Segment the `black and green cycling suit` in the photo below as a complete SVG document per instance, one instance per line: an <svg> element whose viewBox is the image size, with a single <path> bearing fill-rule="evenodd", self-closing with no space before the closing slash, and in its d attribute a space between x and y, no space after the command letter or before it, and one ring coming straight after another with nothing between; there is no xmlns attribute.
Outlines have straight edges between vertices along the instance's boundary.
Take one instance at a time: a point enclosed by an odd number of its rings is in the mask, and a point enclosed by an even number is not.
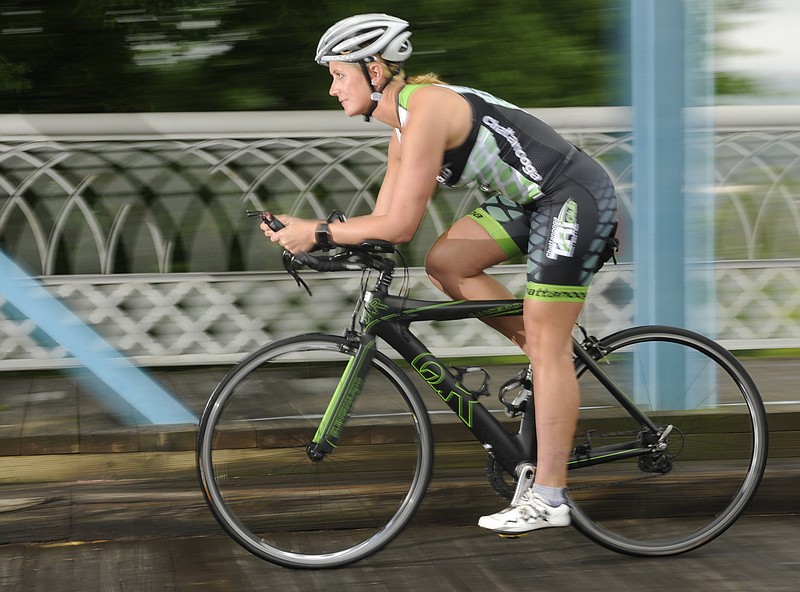
<svg viewBox="0 0 800 592"><path fill-rule="evenodd" d="M590 279L602 265L601 258L615 226L616 214L616 195L612 181L602 166L564 138L548 125L520 108L482 91L464 87L441 85L463 96L472 107L473 123L469 138L460 146L447 152L437 181L448 186L461 186L474 181L493 195L469 215L493 237L509 257L528 256L526 298L547 301L581 302L585 300ZM402 127L406 119L409 96L422 85L406 85L400 92L398 110Z"/></svg>

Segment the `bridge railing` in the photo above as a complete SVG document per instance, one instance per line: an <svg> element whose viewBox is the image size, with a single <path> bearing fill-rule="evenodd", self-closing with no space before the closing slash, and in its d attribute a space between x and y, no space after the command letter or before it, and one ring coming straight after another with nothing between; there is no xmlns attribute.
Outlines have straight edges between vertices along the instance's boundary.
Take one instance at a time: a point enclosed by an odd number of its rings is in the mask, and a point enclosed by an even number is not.
<svg viewBox="0 0 800 592"><path fill-rule="evenodd" d="M357 279L321 275L312 279L319 295L311 300L298 293L279 272L279 256L242 212L251 207L323 218L334 207L355 215L371 210L383 174L389 132L384 126L348 119L338 112L300 113L131 114L113 115L0 115L0 247L125 353L146 364L226 363L263 342L302 330L338 330L350 304L348 290ZM714 187L715 263L718 338L735 347L800 347L800 107L728 107L715 109L715 180ZM623 108L534 110L603 164L614 179L620 196L622 249L619 266L604 268L595 282L584 318L598 335L632 323L632 256L630 244L632 140L629 111ZM439 190L413 243L403 247L415 295L437 297L421 271L426 250L439 233L486 198L477 187ZM0 294L0 368L69 366L69 356L27 321ZM439 324L421 328L424 339L442 350L462 346L477 354L514 351L477 323L475 329ZM522 288L523 268L513 264L494 271L517 292Z"/></svg>

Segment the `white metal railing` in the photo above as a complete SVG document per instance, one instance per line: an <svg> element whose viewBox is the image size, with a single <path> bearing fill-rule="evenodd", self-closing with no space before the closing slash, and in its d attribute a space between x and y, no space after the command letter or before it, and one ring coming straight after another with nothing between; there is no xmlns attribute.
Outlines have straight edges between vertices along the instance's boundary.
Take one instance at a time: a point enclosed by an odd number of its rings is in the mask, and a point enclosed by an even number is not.
<svg viewBox="0 0 800 592"><path fill-rule="evenodd" d="M348 118L338 110L326 111L230 112L91 114L0 114L0 141L73 140L127 140L149 138L179 139L359 136L389 135L391 130L377 122L365 124L360 117ZM800 130L800 105L751 106L720 106L687 110L687 117L700 122L713 122L715 132L767 130ZM578 107L528 109L562 133L627 131L631 129L632 113L630 107Z"/></svg>
<svg viewBox="0 0 800 592"><path fill-rule="evenodd" d="M325 298L304 299L281 274L262 273L279 267L277 254L267 249L254 224L241 214L246 207L275 209L322 217L335 207L353 214L369 211L383 172L388 129L334 112L287 113L126 114L116 115L0 115L0 245L125 353L146 364L207 363L231 360L267 340L304 329L339 330L341 312L348 308L346 278L313 277L313 282L328 286ZM800 107L715 107L715 223L718 230L716 276L718 338L737 347L800 347ZM627 233L632 209L630 110L625 108L532 110L602 162L613 177L620 196L624 264L599 273L584 317L598 335L631 323L632 314L631 259ZM0 368L57 366L71 363L63 350L45 343L0 295ZM434 237L484 199L476 188L439 192L416 239L403 253L417 267ZM424 340L443 349L454 345L497 353L507 346L470 328L453 335L446 324L434 326ZM418 267L412 274L414 295L436 297ZM523 273L512 265L496 270L512 287L521 285Z"/></svg>
<svg viewBox="0 0 800 592"><path fill-rule="evenodd" d="M44 278L45 287L115 346L138 363L152 366L232 363L268 341L310 331L341 333L349 320L355 297L361 286L360 274L303 274L315 295L310 298L283 272L253 273L66 276ZM800 348L796 319L800 306L800 260L788 261L732 262L714 264L718 299L716 311L717 338L731 349ZM633 325L632 265L622 264L605 268L596 276L581 321L597 337ZM419 323L414 327L421 339L439 355L503 355L520 353L505 339L476 320L447 323ZM74 364L60 345L41 343L35 326L21 319L0 315L0 369L53 368ZM495 267L491 272L516 294L521 294L525 277L523 265ZM442 300L421 269L411 269L409 290L417 298ZM0 294L0 311L5 304Z"/></svg>

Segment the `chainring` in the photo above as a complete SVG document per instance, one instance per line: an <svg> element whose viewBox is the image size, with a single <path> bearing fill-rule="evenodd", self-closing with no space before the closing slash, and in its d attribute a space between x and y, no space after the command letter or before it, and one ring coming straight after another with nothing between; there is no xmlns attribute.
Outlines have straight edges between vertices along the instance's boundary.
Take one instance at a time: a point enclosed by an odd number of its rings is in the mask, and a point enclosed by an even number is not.
<svg viewBox="0 0 800 592"><path fill-rule="evenodd" d="M493 456L489 454L485 467L485 471L490 485L496 494L502 498L510 501L514 496L516 489L516 478L503 469L501 463Z"/></svg>

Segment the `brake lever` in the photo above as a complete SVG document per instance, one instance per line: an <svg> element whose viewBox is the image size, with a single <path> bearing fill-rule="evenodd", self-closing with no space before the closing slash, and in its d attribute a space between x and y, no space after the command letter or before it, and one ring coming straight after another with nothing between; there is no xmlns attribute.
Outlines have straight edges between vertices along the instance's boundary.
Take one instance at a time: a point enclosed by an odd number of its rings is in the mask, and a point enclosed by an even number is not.
<svg viewBox="0 0 800 592"><path fill-rule="evenodd" d="M303 287L311 298L313 296L312 292L306 282L300 276L295 265L296 261L302 264L302 260L285 249L283 252L283 264L285 269L296 282L299 287ZM302 253L298 254L302 256Z"/></svg>
<svg viewBox="0 0 800 592"><path fill-rule="evenodd" d="M302 264L302 261L298 259L288 250L284 249L282 256L283 265L285 269L296 282L299 287L303 287L308 292L309 296L314 296L306 283L300 276L295 265L295 260ZM269 211L251 210L246 210L247 217L260 217L273 232L277 232L286 226Z"/></svg>

